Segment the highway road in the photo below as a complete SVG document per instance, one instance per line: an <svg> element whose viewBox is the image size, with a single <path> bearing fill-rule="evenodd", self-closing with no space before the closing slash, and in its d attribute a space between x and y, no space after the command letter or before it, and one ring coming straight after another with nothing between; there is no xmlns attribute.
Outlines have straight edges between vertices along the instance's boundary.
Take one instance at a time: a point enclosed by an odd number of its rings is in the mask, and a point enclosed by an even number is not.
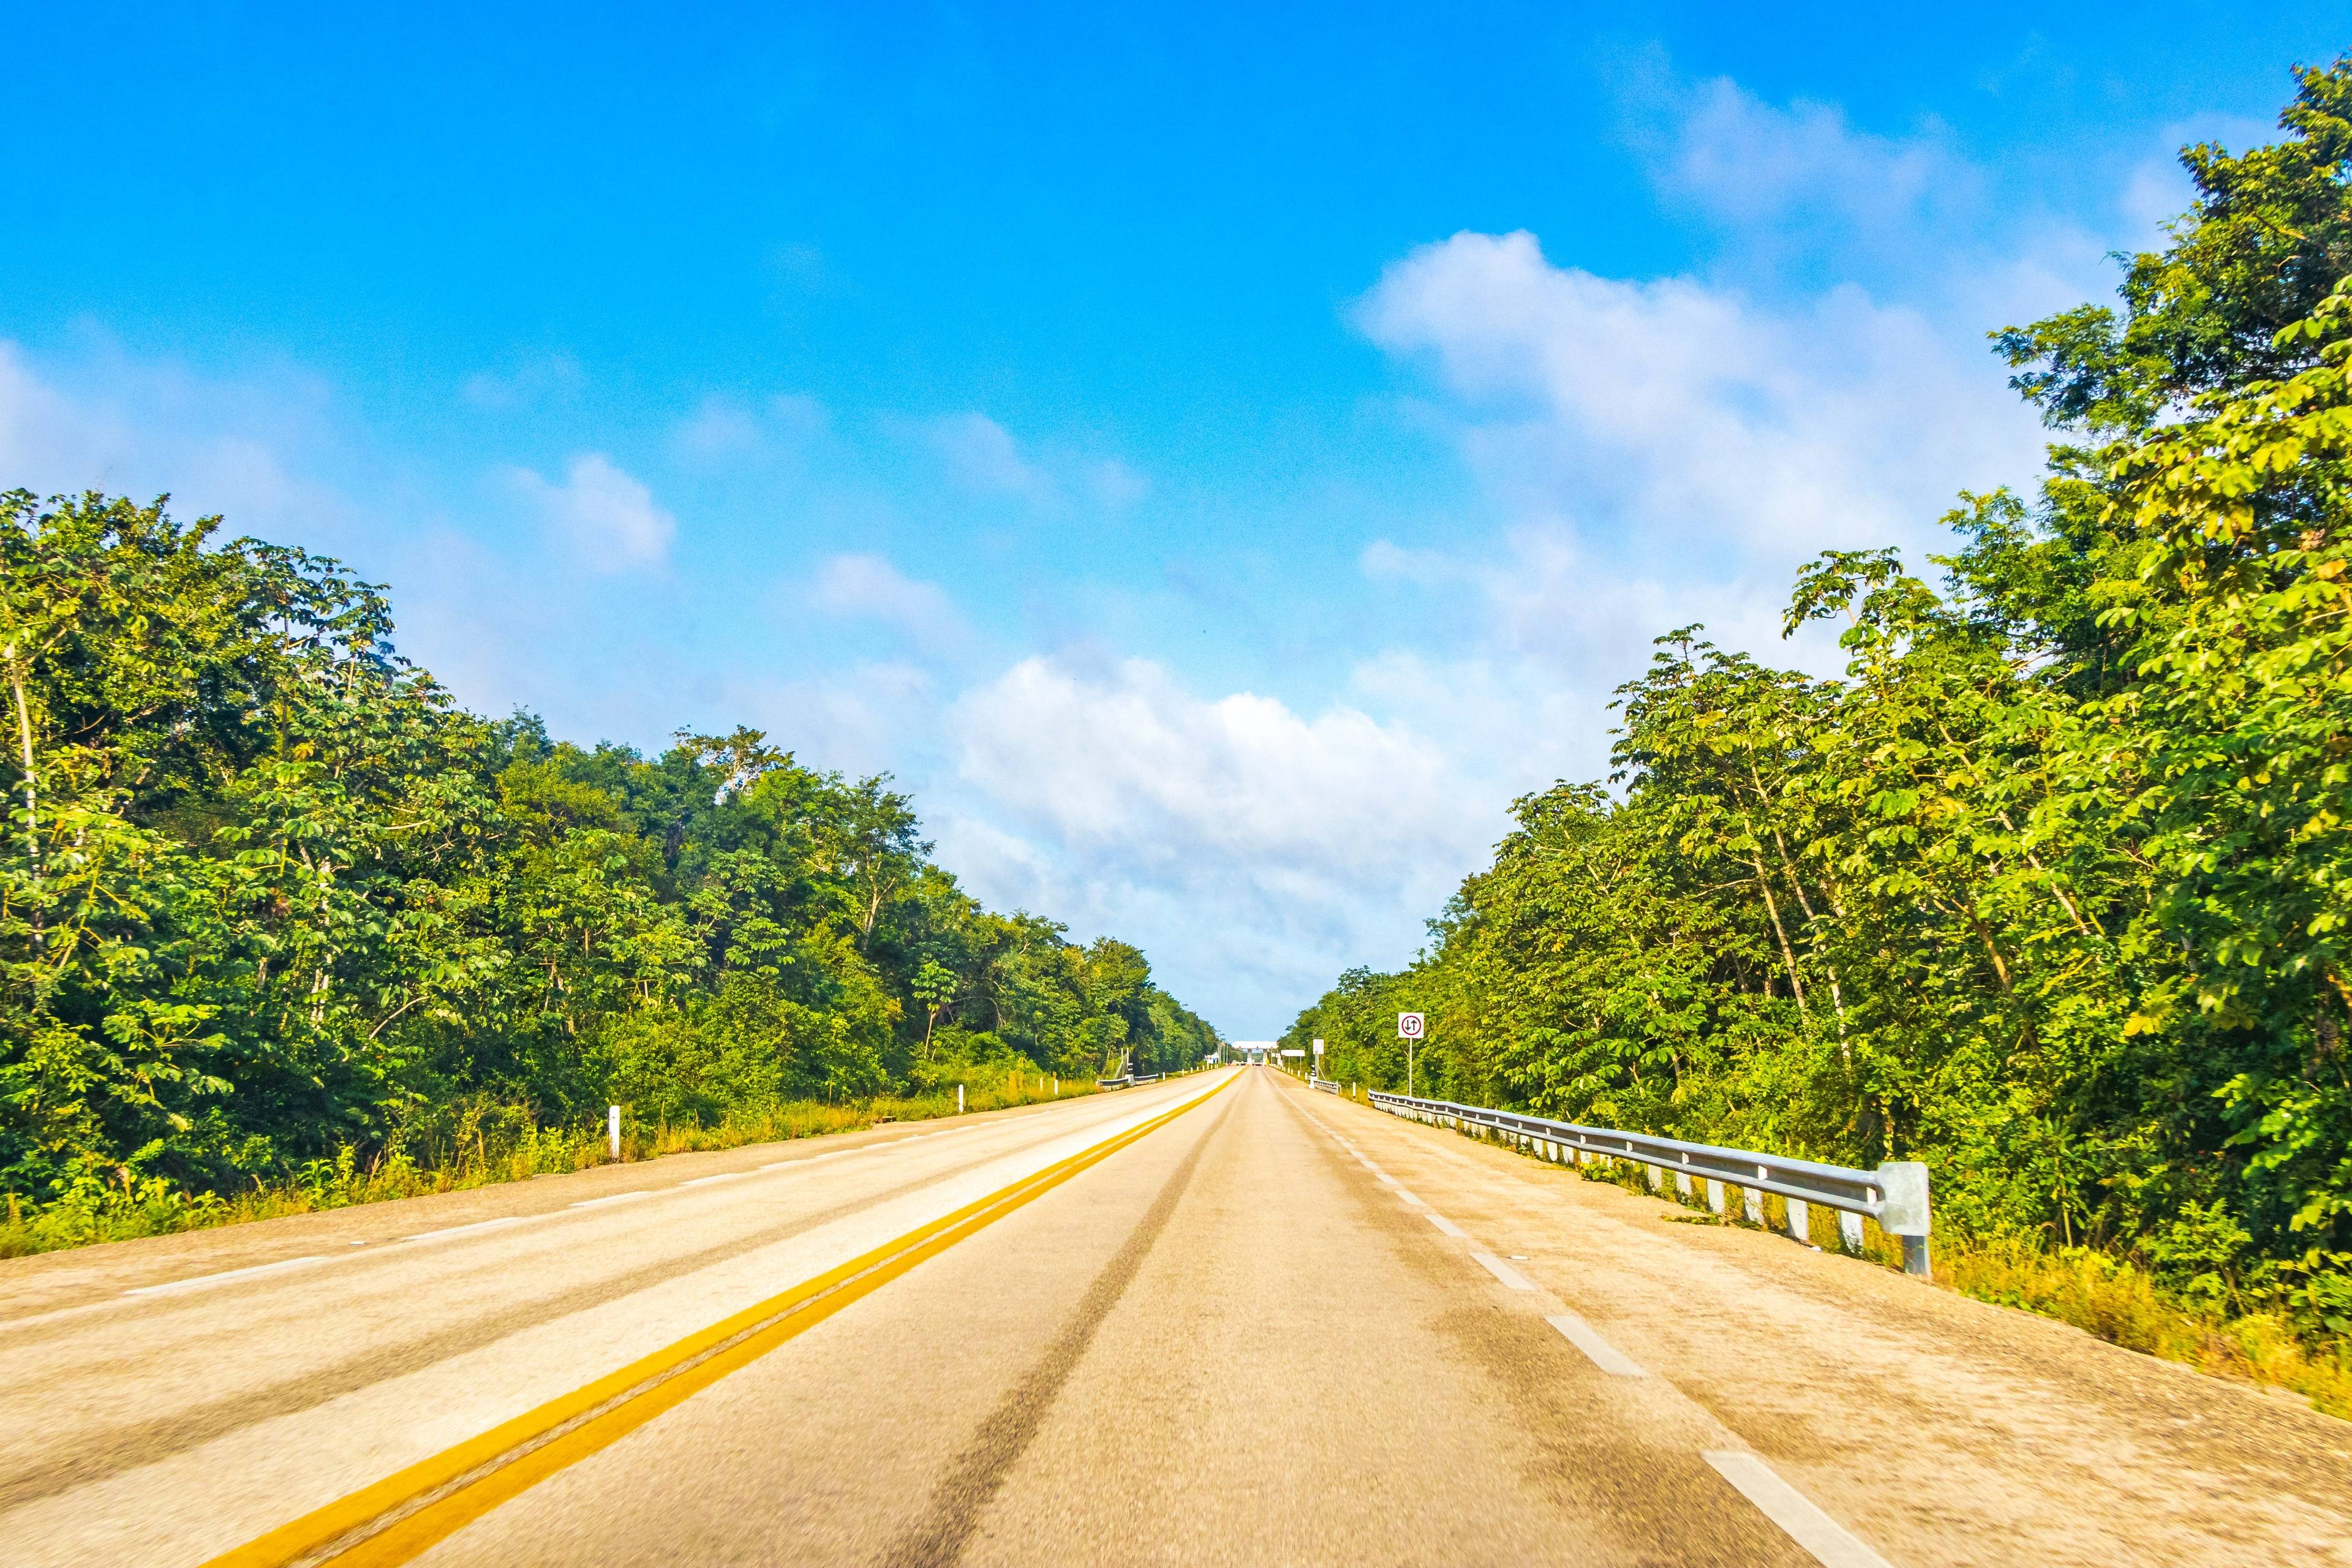
<svg viewBox="0 0 2352 1568"><path fill-rule="evenodd" d="M1833 1564L2352 1563L2352 1424L1758 1231L1694 1223L1670 1205L1326 1095L1263 1068L1226 1070L1047 1106L649 1163L0 1264L0 1562L30 1564L1323 1563Z"/></svg>

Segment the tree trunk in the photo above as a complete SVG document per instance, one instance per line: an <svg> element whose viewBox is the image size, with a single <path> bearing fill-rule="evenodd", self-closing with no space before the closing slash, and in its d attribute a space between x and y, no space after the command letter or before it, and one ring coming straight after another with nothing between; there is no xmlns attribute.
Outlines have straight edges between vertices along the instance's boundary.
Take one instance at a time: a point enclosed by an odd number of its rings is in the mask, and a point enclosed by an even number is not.
<svg viewBox="0 0 2352 1568"><path fill-rule="evenodd" d="M1810 1014L1791 945L1769 884L1769 879L1759 855L1751 853L1750 861L1758 887L1765 903L1788 970L1793 995L1802 1016L1809 1018Z"/></svg>
<svg viewBox="0 0 2352 1568"><path fill-rule="evenodd" d="M12 641L3 656L7 662L20 742L20 764L24 774L23 788L26 814L26 837L29 872L37 890L43 879L43 865L37 825L37 786L35 750L18 642ZM45 949L42 905L37 892L29 912L32 945L37 954Z"/></svg>

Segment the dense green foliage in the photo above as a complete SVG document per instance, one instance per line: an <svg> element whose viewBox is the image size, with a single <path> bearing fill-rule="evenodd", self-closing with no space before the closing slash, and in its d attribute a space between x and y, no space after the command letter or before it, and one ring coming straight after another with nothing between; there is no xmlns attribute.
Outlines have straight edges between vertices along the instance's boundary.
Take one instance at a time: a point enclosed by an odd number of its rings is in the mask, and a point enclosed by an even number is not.
<svg viewBox="0 0 2352 1568"><path fill-rule="evenodd" d="M1214 1033L1153 984L1142 953L1113 939L1076 946L1049 920L987 912L930 860L908 800L877 777L856 781L803 767L753 731L685 736L660 756L553 742L535 719L484 722L393 652L388 603L332 562L173 521L163 509L96 495L45 504L21 490L0 498L0 780L10 805L0 868L0 1188L16 1207L121 1193L219 1192L272 1181L347 1149L366 1162L457 1126L583 1125L616 1100L642 1121L693 1121L800 1099L836 1102L1024 1069L1088 1077L1128 1056L1144 1071L1196 1064Z"/></svg>
<svg viewBox="0 0 2352 1568"><path fill-rule="evenodd" d="M1845 679L1816 681L1673 632L1644 675L1622 689L1615 784L1562 785L1524 799L1491 867L1467 879L1409 971L1345 975L1292 1029L1331 1041L1331 1074L1402 1084L1401 1006L1432 1016L1420 1081L1453 1097L1858 1163L1904 1156L1931 1163L1943 1225L2131 1251L2183 1295L2229 1308L2268 1302L2337 1334L2352 1328L2352 62L2301 73L2281 142L2237 157L2209 146L2184 154L2199 195L2165 251L2131 261L2118 310L2088 306L1994 338L2058 438L2037 496L1963 495L1933 584L1887 552L1828 553L1799 574L1787 624L1842 623Z"/></svg>

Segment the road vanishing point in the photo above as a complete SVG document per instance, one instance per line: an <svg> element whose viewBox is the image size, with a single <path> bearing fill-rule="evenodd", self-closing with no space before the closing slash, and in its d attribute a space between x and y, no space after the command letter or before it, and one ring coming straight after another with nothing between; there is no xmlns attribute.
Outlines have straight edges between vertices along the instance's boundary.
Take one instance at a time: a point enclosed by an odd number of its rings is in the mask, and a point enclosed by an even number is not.
<svg viewBox="0 0 2352 1568"><path fill-rule="evenodd" d="M1885 1564L2352 1563L2352 1424L1762 1231L1702 1223L1678 1206L1244 1067L1014 1110L654 1162L0 1264L0 1562L63 1565L500 1564Z"/></svg>

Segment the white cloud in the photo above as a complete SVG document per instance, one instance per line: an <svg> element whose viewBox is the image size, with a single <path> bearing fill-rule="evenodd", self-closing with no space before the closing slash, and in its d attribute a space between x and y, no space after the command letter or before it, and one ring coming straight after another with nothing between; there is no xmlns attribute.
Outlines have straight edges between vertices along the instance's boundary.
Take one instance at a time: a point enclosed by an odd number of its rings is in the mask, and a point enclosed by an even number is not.
<svg viewBox="0 0 2352 1568"><path fill-rule="evenodd" d="M1360 307L1360 322L1381 346L1429 365L1447 395L1465 454L1511 516L1570 518L1588 538L1652 553L1727 543L1780 563L1822 547L1916 537L1957 488L2026 478L2039 460L2041 432L1990 363L1960 361L1957 345L1918 314L1842 287L1785 312L1762 310L1732 292L1685 279L1623 281L1549 263L1529 233L1465 234L1418 249L1389 268ZM1706 576L1709 563L1682 558L1676 567Z"/></svg>
<svg viewBox="0 0 2352 1568"><path fill-rule="evenodd" d="M756 407L724 395L712 394L675 426L672 435L675 448L687 461L705 468L737 459L771 457L800 447L830 430L830 412L817 398L799 394L775 395Z"/></svg>
<svg viewBox="0 0 2352 1568"><path fill-rule="evenodd" d="M903 659L873 659L830 670L778 674L761 666L739 664L709 683L702 705L712 725L747 722L768 729L772 741L797 753L812 765L863 774L891 772L915 785L917 807L928 824L941 804L932 781L942 771L935 753L943 702L933 671Z"/></svg>
<svg viewBox="0 0 2352 1568"><path fill-rule="evenodd" d="M1759 293L1822 289L1837 280L1865 282L1880 299L1902 299L1958 341L2109 292L2117 279L2111 255L2163 244L2161 226L2185 209L2191 192L2176 156L2184 142L2210 140L2242 147L2267 138L2269 127L2242 118L2209 115L2167 124L2134 145L2081 149L2063 160L1972 158L1951 129L1931 118L1893 135L1855 125L1840 105L1801 98L1775 105L1725 78L1686 82L1655 56L1627 73L1628 131L1662 199L1719 230L1721 247L1702 273Z"/></svg>
<svg viewBox="0 0 2352 1568"><path fill-rule="evenodd" d="M813 605L841 617L871 620L893 627L925 647L944 648L962 641L965 632L964 621L948 595L937 584L907 577L884 557L870 553L848 553L831 556L821 562L809 586L809 600Z"/></svg>
<svg viewBox="0 0 2352 1568"><path fill-rule="evenodd" d="M311 477L302 454L337 454L346 442L326 386L316 378L280 365L236 380L202 375L171 361L136 361L109 339L99 338L79 363L37 366L20 345L0 339L0 484L50 494L96 489L144 500L169 492L177 517L225 514L230 531L301 537L315 547L344 548L352 543L357 514L341 492Z"/></svg>
<svg viewBox="0 0 2352 1568"><path fill-rule="evenodd" d="M928 420L918 426L921 438L940 459L949 480L956 487L972 495L1013 498L1043 511L1066 512L1074 509L1115 514L1128 511L1150 493L1150 479L1122 459L1095 456L1055 443L1035 450L1024 445L999 423L976 411Z"/></svg>
<svg viewBox="0 0 2352 1568"><path fill-rule="evenodd" d="M551 483L531 469L519 468L507 470L510 485L539 512L551 532L593 571L609 571L662 560L676 531L676 518L655 502L648 487L614 465L605 454L591 452L572 458L563 484Z"/></svg>
<svg viewBox="0 0 2352 1568"><path fill-rule="evenodd" d="M1402 958L1424 918L1500 829L1502 800L1467 782L1439 748L1407 727L1342 705L1306 717L1276 700L1244 691L1209 700L1192 693L1162 666L1136 658L1092 668L1072 659L1032 657L959 699L948 721L958 774L995 836L965 834L984 877L1004 875L1016 897L1055 894L1054 912L1148 939L1156 959L1174 973L1271 1010L1295 1006L1328 983L1333 956L1351 952ZM1013 856L1001 838L1008 831L1033 850ZM1270 1011L1251 1027L1279 1023Z"/></svg>
<svg viewBox="0 0 2352 1568"><path fill-rule="evenodd" d="M1104 510L1115 512L1124 511L1141 501L1150 492L1149 481L1130 466L1116 458L1099 460L1087 465L1086 472L1094 499Z"/></svg>
<svg viewBox="0 0 2352 1568"><path fill-rule="evenodd" d="M678 451L690 459L708 464L757 450L764 437L763 426L754 414L737 401L715 395L705 399L691 415L680 421L673 435Z"/></svg>
<svg viewBox="0 0 2352 1568"><path fill-rule="evenodd" d="M1000 425L981 413L971 412L932 420L927 433L953 481L969 490L1035 498L1045 493L1045 477L1024 458L1011 435Z"/></svg>
<svg viewBox="0 0 2352 1568"><path fill-rule="evenodd" d="M1059 842L1108 852L1132 862L1186 868L1209 849L1246 862L1253 875L1317 874L1352 885L1385 877L1429 835L1425 822L1446 797L1444 758L1411 733L1343 707L1304 720L1278 700L1243 691L1210 701L1188 693L1161 665L1134 658L1098 670L1037 655L963 699L955 723L962 774L997 802L1049 829Z"/></svg>
<svg viewBox="0 0 2352 1568"><path fill-rule="evenodd" d="M1931 122L1909 136L1891 137L1857 130L1839 105L1799 99L1783 107L1769 104L1727 78L1664 93L1674 120L1666 136L1648 139L1654 174L1664 190L1726 224L1753 229L1795 224L1807 227L1816 244L1824 237L1895 243L1905 248L1978 215L1985 195L1982 173L1955 149L1944 129Z"/></svg>

